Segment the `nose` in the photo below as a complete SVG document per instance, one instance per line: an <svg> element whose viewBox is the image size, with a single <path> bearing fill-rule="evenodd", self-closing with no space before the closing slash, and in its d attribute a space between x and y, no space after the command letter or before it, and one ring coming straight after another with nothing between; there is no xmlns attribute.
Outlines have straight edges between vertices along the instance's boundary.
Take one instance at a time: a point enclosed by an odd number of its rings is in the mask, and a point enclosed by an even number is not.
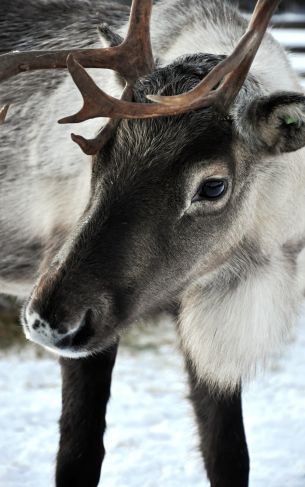
<svg viewBox="0 0 305 487"><path fill-rule="evenodd" d="M36 311L29 309L26 307L23 314L22 319L24 329L27 338L32 341L60 355L73 358L80 358L88 355L87 351L83 351L78 350L78 346L82 343L82 347L90 335L89 311L84 312L80 320L72 325L68 323L54 327Z"/></svg>

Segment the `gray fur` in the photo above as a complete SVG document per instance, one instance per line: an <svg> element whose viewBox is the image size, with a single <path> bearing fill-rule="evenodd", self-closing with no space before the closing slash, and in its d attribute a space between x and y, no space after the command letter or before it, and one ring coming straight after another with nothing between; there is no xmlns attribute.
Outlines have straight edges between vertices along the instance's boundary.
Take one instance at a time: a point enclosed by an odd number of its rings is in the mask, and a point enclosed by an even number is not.
<svg viewBox="0 0 305 487"><path fill-rule="evenodd" d="M89 354L109 346L122 330L138 319L153 316L161 310L180 309L179 330L183 349L194 365L199 377L225 388L236 387L242 377L249 378L257 364L283 341L298 310L302 284L298 277L303 248L298 248L298 266L291 267L291 253L284 252L286 243L305 236L305 223L300 210L305 202L301 187L305 180L303 151L304 139L304 99L296 78L281 47L267 34L246 82L227 117L212 107L172 117L141 121L121 121L114 136L94 160L92 173L90 163L68 139L70 128L55 125L56 119L76 111L80 103L79 95L70 81L63 73L37 73L21 76L0 86L0 103L13 102L7 122L1 129L0 160L1 174L0 197L5 209L0 212L0 230L7 243L0 250L3 289L14 293L23 268L18 257L24 252L27 274L17 293L25 295L38 277L24 314L25 331L31 337L31 322L48 323L49 337L57 337L57 329L77 330L79 322L88 325L84 342L55 348L60 354ZM157 3L152 20L152 42L157 63L155 72L139 80L134 88L134 101L147 102L147 94L173 95L193 88L236 44L245 29L245 20L224 1L170 0ZM109 5L96 14L96 2L32 2L23 6L23 17L18 19L16 7L6 3L0 22L12 25L4 36L4 49L19 48L81 47L99 45L95 26L103 20L115 26L126 18L126 10ZM202 183L213 176L224 179L228 185L224 197L216 201L192 202ZM94 72L95 80L109 93L119 97L122 87L119 79L108 72ZM78 130L96 132L105 123L97 120ZM278 122L297 114L300 119L296 127ZM103 28L103 34L111 45L120 39ZM35 25L29 20L35 14L39 20ZM124 24L119 30L120 37L127 30ZM34 244L36 252L27 255ZM255 304L252 315L246 313ZM42 20L49 9L48 20ZM219 327L218 310L222 314Z"/></svg>
<svg viewBox="0 0 305 487"><path fill-rule="evenodd" d="M244 282L259 269L267 268L270 261L269 257L263 253L259 245L253 241L245 239L233 252L227 265L224 265L221 270L213 281L209 282L203 291L207 298L210 293L214 295L216 293L222 299L228 294L232 293ZM293 247L294 255L298 255L304 246L302 247Z"/></svg>

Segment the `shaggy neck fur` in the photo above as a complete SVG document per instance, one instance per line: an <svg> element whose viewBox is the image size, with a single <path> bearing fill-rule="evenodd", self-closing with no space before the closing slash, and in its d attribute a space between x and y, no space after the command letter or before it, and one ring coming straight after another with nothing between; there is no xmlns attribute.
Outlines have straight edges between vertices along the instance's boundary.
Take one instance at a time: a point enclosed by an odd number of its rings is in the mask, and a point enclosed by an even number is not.
<svg viewBox="0 0 305 487"><path fill-rule="evenodd" d="M305 236L304 204L305 170L305 152L301 150L294 154L276 157L276 171L279 184L273 186L273 195L269 192L271 172L261 172L259 195L256 188L249 194L249 213L253 218L237 222L232 233L232 246L236 247L230 258L216 270L207 274L205 269L198 273L192 285L182 293L179 325L182 347L194 365L199 377L223 388L234 388L243 379L252 376L259 364L263 364L273 351L277 351L287 337L300 306L304 284L302 277L305 259L302 245L297 245ZM6 246L0 250L0 262L5 263L0 270L0 291L26 295L39 272L41 263L46 257L50 240L69 234L86 207L90 190L90 162L69 139L70 127L57 126L56 120L68 112L75 113L81 101L69 77L41 73L22 77L0 86L0 103L13 102L8 121L1 129L0 136L1 209L0 214L0 231L6 238ZM167 0L159 2L154 10L152 22L152 38L155 55L162 67L180 56L200 52L220 55L229 54L245 30L245 22L236 11L222 1L187 0ZM300 91L300 87L282 49L270 36L266 36L250 73L265 95L280 90ZM74 0L71 10L75 12L74 22L65 16L66 23L77 27L77 38L66 39L68 31L51 20L48 29L56 35L62 33L55 47L67 47L75 42L80 46L96 44L94 31L78 27L79 20L85 16L94 17L95 8L86 11L80 6L86 3ZM11 12L12 35L0 34L0 40L5 35L5 48L34 48L34 40L47 26L40 24L27 26L23 33L16 12L9 4L4 11ZM94 76L105 90L117 97L123 89L113 74L98 71ZM126 11L113 6L104 9L105 19L115 24L120 18L125 19ZM29 259L27 271L21 278L18 257L34 246L37 250ZM82 135L89 136L100 127L100 121L90 121L82 129ZM26 12L43 12L47 5L41 1L29 3ZM44 37L40 48L54 47L48 37ZM258 248L261 258L253 262L253 245ZM67 3L58 1L51 5L60 11ZM17 28L21 29L19 42L13 41ZM0 25L9 20L0 14ZM127 30L122 26L121 35ZM295 253L286 249L296 248ZM18 150L12 150L18 143Z"/></svg>

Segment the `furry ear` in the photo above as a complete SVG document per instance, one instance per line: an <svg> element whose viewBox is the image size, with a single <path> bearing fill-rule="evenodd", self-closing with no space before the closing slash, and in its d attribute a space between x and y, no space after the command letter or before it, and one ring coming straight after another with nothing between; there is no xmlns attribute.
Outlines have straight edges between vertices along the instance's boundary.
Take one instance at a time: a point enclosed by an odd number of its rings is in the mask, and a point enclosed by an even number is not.
<svg viewBox="0 0 305 487"><path fill-rule="evenodd" d="M112 30L107 23L104 22L98 26L98 34L103 48L109 48L117 46L123 42L124 40L121 36L113 31ZM125 82L121 76L117 73L115 73L115 75L116 79L123 89L125 86Z"/></svg>
<svg viewBox="0 0 305 487"><path fill-rule="evenodd" d="M118 34L113 31L107 23L104 22L98 26L98 32L102 45L103 48L107 48L114 47L122 43L124 39Z"/></svg>
<svg viewBox="0 0 305 487"><path fill-rule="evenodd" d="M290 92L279 92L269 96L260 97L252 101L242 115L239 124L239 131L255 149L265 151L269 153L279 153L295 151L305 146L305 96L298 93Z"/></svg>

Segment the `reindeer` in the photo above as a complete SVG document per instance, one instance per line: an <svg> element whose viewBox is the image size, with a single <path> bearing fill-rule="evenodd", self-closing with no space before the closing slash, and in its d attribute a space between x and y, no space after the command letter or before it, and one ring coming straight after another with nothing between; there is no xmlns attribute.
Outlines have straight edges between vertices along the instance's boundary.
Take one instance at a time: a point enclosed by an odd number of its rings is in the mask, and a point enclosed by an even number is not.
<svg viewBox="0 0 305 487"><path fill-rule="evenodd" d="M1 144L0 277L1 291L26 298L21 318L26 337L61 356L63 384L61 434L56 477L57 486L97 486L104 453L105 412L110 393L111 376L121 333L135 321L166 312L174 318L189 377L191 395L199 430L201 452L212 487L244 487L248 486L249 460L242 416L241 385L285 343L302 303L304 288L305 206L305 98L283 50L266 31L278 0L259 0L249 26L237 10L222 0L169 0L157 3L152 14L150 38L151 0L134 0L127 28L124 8L93 1L5 2L1 12L0 101L2 108ZM61 120L67 126L54 123L60 112L78 110L78 93L62 71L66 66L83 97L85 106L78 112ZM103 48L98 47L93 28L100 20L99 11L116 27L122 22L117 34L106 23L98 28ZM76 145L68 142L69 124L87 121L83 136L71 135ZM91 73L96 83L84 68L102 68ZM7 52L22 48L23 52ZM96 138L88 138L95 130Z"/></svg>

